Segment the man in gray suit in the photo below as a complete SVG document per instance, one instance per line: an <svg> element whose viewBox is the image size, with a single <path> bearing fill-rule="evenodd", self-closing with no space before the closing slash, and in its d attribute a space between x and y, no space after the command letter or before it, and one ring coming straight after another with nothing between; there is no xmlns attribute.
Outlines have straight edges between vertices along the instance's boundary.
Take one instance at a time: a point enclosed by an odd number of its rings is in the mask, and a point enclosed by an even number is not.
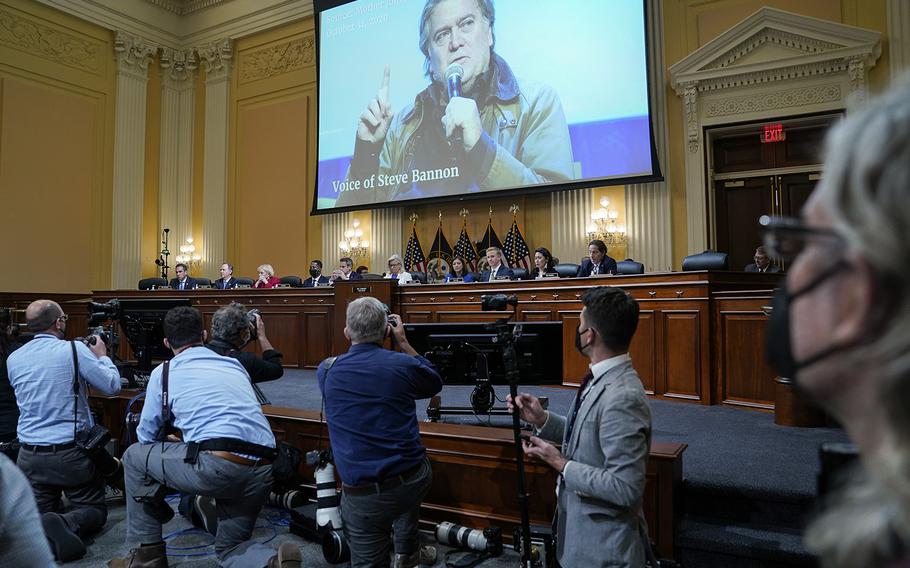
<svg viewBox="0 0 910 568"><path fill-rule="evenodd" d="M648 559L652 559L642 507L651 431L651 416L642 385L628 353L628 347L637 327L639 312L637 302L620 288L598 287L588 291L582 298L583 307L575 341L576 348L589 359L591 372L584 378L567 418L544 410L535 396L522 393L515 399L521 418L536 426L536 433L524 447L525 452L542 460L558 471L556 532L558 561L563 568L600 566L642 568ZM545 440L561 443L562 451Z"/></svg>

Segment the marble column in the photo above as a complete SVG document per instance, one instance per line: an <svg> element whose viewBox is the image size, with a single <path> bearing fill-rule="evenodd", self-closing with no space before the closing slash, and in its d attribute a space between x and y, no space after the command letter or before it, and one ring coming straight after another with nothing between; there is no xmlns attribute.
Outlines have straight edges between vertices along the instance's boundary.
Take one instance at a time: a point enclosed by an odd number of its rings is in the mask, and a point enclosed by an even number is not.
<svg viewBox="0 0 910 568"><path fill-rule="evenodd" d="M586 226L590 223L592 209L593 191L589 188L582 189L556 192L551 193L551 228L552 246L551 253L562 262L578 263L587 250Z"/></svg>
<svg viewBox="0 0 910 568"><path fill-rule="evenodd" d="M372 210L372 235L370 272L380 274L386 271L388 258L393 254L404 254L404 244L402 240L402 207L380 209Z"/></svg>
<svg viewBox="0 0 910 568"><path fill-rule="evenodd" d="M323 216L322 230L322 258L324 266L324 274L330 274L338 265L338 261L342 255L338 247L338 243L343 239L344 231L350 227L351 217L351 213L337 213L333 214L328 214Z"/></svg>
<svg viewBox="0 0 910 568"><path fill-rule="evenodd" d="M201 274L213 273L221 263L234 261L227 258L227 201L229 134L230 82L233 57L233 43L228 39L198 47L196 50L205 68L205 144L203 162L203 215L202 242L196 246L202 250L202 265L196 270Z"/></svg>
<svg viewBox="0 0 910 568"><path fill-rule="evenodd" d="M180 51L164 48L160 58L162 73L160 155L159 178L159 221L162 227L170 227L175 251L184 243L186 238L194 236L192 227L194 134L196 57L192 50Z"/></svg>
<svg viewBox="0 0 910 568"><path fill-rule="evenodd" d="M889 63L892 79L904 77L907 69L910 65L910 4L905 0L887 0L886 4L888 27ZM905 77L905 81L910 81L910 77Z"/></svg>
<svg viewBox="0 0 910 568"><path fill-rule="evenodd" d="M625 186L625 212L627 232L627 256L645 264L646 271L668 271L672 269L672 224L669 181L656 182ZM662 29L662 2L658 0L648 0L648 38L649 44L651 97L652 105L651 113L658 161L665 180L669 180L669 163L667 159L668 131L666 108L666 86L664 76L664 47Z"/></svg>
<svg viewBox="0 0 910 568"><path fill-rule="evenodd" d="M158 47L141 38L118 32L115 37L114 47L117 65L117 86L115 106L112 218L111 287L115 289L135 289L141 274L141 256L144 182L146 95L149 63Z"/></svg>

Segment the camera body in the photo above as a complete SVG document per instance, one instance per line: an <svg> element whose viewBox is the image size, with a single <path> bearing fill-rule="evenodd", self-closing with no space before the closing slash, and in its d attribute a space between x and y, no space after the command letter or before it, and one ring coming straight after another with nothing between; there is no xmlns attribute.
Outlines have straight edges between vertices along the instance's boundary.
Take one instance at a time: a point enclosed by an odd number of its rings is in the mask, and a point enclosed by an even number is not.
<svg viewBox="0 0 910 568"><path fill-rule="evenodd" d="M261 319L261 314L259 310L254 308L247 311L247 318L249 323L250 331L250 341L258 339L258 333L257 314Z"/></svg>
<svg viewBox="0 0 910 568"><path fill-rule="evenodd" d="M387 317L387 324L393 327L397 327L397 321L393 318L391 317L392 313L391 309L387 304L383 304Z"/></svg>

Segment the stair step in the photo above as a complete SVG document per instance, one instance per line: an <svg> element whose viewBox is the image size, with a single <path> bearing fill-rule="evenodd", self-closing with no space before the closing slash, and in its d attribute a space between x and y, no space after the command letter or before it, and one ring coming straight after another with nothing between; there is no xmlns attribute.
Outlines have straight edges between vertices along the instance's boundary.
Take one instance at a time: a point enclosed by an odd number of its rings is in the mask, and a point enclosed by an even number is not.
<svg viewBox="0 0 910 568"><path fill-rule="evenodd" d="M750 491L739 488L726 487L722 488L687 484L684 495L683 514L693 517L713 520L718 523L762 525L789 529L802 530L811 518L814 511L816 502L813 497Z"/></svg>
<svg viewBox="0 0 910 568"><path fill-rule="evenodd" d="M677 559L683 566L706 568L735 566L739 568L802 567L811 568L817 566L816 558L803 547L802 540L802 531L798 529L753 523L731 524L687 515L679 525L676 535Z"/></svg>

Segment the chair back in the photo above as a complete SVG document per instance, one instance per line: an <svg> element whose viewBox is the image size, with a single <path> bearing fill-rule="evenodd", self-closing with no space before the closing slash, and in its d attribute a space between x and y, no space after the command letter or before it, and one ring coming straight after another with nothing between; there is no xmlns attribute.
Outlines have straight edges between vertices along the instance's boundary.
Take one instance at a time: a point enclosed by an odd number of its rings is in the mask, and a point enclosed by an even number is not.
<svg viewBox="0 0 910 568"><path fill-rule="evenodd" d="M280 283L296 288L302 287L303 283L301 277L292 275L290 276L285 276L280 278Z"/></svg>
<svg viewBox="0 0 910 568"><path fill-rule="evenodd" d="M383 278L384 277L380 274L372 273L366 273L362 275L364 280L382 280Z"/></svg>
<svg viewBox="0 0 910 568"><path fill-rule="evenodd" d="M723 252L709 251L704 252L687 256L683 259L682 266L682 271L713 270L728 270L728 254Z"/></svg>
<svg viewBox="0 0 910 568"><path fill-rule="evenodd" d="M417 271L412 271L410 273L414 281L421 282L419 283L426 284L427 282L427 276L425 272Z"/></svg>
<svg viewBox="0 0 910 568"><path fill-rule="evenodd" d="M560 263L555 265L554 270L558 273L561 278L572 277L576 276L579 266L578 264L572 263Z"/></svg>
<svg viewBox="0 0 910 568"><path fill-rule="evenodd" d="M149 278L141 279L138 283L138 290L150 290L156 288L168 287L168 283L166 279L158 277L154 278Z"/></svg>
<svg viewBox="0 0 910 568"><path fill-rule="evenodd" d="M254 283L253 279L244 277L236 277L237 287L252 287Z"/></svg>
<svg viewBox="0 0 910 568"><path fill-rule="evenodd" d="M212 283L211 284L211 279L207 278L199 277L194 277L196 284L197 287L211 287Z"/></svg>
<svg viewBox="0 0 910 568"><path fill-rule="evenodd" d="M637 262L630 258L625 259L625 260L617 262L617 270L616 274L621 275L635 275L644 274L645 271L643 263Z"/></svg>
<svg viewBox="0 0 910 568"><path fill-rule="evenodd" d="M526 280L528 277L528 270L522 267L517 267L512 269L514 275L514 279L519 280Z"/></svg>

